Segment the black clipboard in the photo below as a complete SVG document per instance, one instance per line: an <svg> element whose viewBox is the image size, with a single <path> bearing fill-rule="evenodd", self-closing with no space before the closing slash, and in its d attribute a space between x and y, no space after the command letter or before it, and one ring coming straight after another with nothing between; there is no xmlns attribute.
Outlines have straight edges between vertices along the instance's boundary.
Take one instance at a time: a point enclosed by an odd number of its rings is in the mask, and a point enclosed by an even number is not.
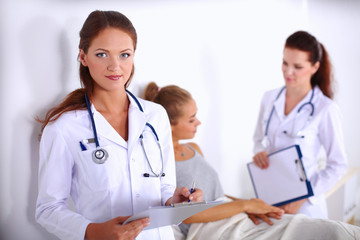
<svg viewBox="0 0 360 240"><path fill-rule="evenodd" d="M266 169L261 169L252 162L247 164L253 187L257 198L261 199L270 205L279 206L310 197L314 195L311 184L308 180L305 171L302 160L302 154L299 145L293 145L272 153L268 155L269 161L269 167Z"/></svg>

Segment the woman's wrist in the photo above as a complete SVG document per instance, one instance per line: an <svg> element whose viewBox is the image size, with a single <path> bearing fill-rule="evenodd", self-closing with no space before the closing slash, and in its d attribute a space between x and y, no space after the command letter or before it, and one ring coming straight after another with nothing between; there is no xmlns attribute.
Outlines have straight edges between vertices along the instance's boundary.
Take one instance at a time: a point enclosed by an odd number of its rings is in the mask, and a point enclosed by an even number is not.
<svg viewBox="0 0 360 240"><path fill-rule="evenodd" d="M91 240L95 238L92 237L94 237L94 233L98 231L96 230L99 224L95 223L91 223L89 224L88 225L85 232L85 238L83 239L87 240Z"/></svg>
<svg viewBox="0 0 360 240"><path fill-rule="evenodd" d="M234 201L236 204L239 210L237 211L240 212L244 212L248 211L250 207L249 206L249 200L242 199L238 199Z"/></svg>

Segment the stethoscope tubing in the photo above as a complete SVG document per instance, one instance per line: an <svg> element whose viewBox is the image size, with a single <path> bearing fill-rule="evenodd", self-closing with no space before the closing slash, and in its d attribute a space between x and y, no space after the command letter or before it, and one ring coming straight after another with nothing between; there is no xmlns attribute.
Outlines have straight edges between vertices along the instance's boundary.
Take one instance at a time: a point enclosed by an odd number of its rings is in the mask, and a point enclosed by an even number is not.
<svg viewBox="0 0 360 240"><path fill-rule="evenodd" d="M92 154L93 161L98 164L102 164L107 160L108 156L108 154L106 150L100 147L94 118L91 110L90 103L90 102L86 93L85 94L85 99L87 108L90 118L92 126L95 141L96 147L96 148ZM159 140L159 138L155 130L155 129L150 123L146 122L146 126L150 128L154 135L158 146L160 151L161 163L162 171L158 174L156 174L153 169L148 157L147 153L146 153L143 141L143 135L141 134L139 138L140 138L141 145L145 155L146 160L148 164L153 175L151 175L148 173L144 173L143 176L146 177L163 177L166 175L163 171L164 166L163 165L163 158L162 149ZM130 92L127 89L126 91L135 101L139 108L141 112L144 112L142 107L140 103L136 97Z"/></svg>
<svg viewBox="0 0 360 240"><path fill-rule="evenodd" d="M300 112L306 105L310 105L311 107L311 113L310 111L308 122L313 116L315 108L312 102L314 95L314 88L312 88L312 93L309 101L301 105L298 109L295 117L294 124L295 125L297 116ZM277 101L282 93L286 88L286 86L284 86L279 92L276 98L275 98L273 106L268 118L265 129L264 138L267 138L268 134L268 131L270 123L273 113L275 109L275 101ZM284 133L287 133L285 130ZM294 130L294 125L293 128ZM304 137L303 135L302 138Z"/></svg>
<svg viewBox="0 0 360 240"><path fill-rule="evenodd" d="M158 177L165 176L165 173L163 173L163 170L159 174L157 174L155 173L149 160L149 158L145 150L145 147L143 141L143 137L141 134L140 138L140 142L142 146L143 151L151 171L155 177ZM162 152L161 146L158 140L156 141L160 151L161 158L162 168L163 169L163 157ZM144 177L150 177L151 175L147 173L144 173Z"/></svg>
<svg viewBox="0 0 360 240"><path fill-rule="evenodd" d="M268 118L265 130L265 136L266 138L268 134L268 130L270 123L270 121L272 117L273 113L275 109L275 104L273 104L273 106L270 115L269 113L269 118ZM281 94L286 88L285 85L280 91L277 96L274 102L279 98Z"/></svg>
<svg viewBox="0 0 360 240"><path fill-rule="evenodd" d="M97 132L94 119L92 114L89 100L87 95L85 92L85 99L87 107L88 112L90 117L91 122L94 136L95 142L97 149L100 145L99 144L97 133Z"/></svg>

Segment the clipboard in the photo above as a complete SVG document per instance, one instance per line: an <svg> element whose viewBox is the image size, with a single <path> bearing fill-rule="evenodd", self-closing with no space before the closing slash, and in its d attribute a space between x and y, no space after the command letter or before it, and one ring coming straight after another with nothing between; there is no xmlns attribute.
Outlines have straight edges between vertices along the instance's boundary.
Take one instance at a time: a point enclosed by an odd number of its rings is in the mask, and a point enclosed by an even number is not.
<svg viewBox="0 0 360 240"><path fill-rule="evenodd" d="M303 166L301 149L299 145L293 145L286 148L279 150L268 155L269 163L269 167L265 169L261 169L252 162L247 164L256 197L271 205L279 206L310 197L314 195L311 184L308 180Z"/></svg>
<svg viewBox="0 0 360 240"><path fill-rule="evenodd" d="M144 230L166 226L171 225L178 225L184 220L200 212L212 207L219 205L223 203L223 201L203 201L201 202L185 202L181 203L173 204L169 206L164 206L150 207L146 210L138 213L132 216L126 220L123 224L126 224L132 221L143 218L148 217L150 218L150 225L144 228Z"/></svg>

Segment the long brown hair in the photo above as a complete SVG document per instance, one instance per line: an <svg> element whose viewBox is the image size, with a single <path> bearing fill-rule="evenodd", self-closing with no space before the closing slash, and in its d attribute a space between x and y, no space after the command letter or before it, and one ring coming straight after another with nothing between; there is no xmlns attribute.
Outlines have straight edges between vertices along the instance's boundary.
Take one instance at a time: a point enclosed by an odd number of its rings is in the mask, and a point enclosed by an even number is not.
<svg viewBox="0 0 360 240"><path fill-rule="evenodd" d="M191 94L187 91L175 85L169 85L165 87L159 88L156 83L150 82L145 89L143 98L152 101L161 105L165 108L169 117L170 123L172 125L176 125L178 118L183 115L182 107L192 99Z"/></svg>
<svg viewBox="0 0 360 240"><path fill-rule="evenodd" d="M332 66L327 52L324 46L313 36L307 32L303 31L297 31L288 37L284 47L296 49L309 53L309 61L313 64L319 61L320 65L316 73L312 76L311 81L311 87L318 86L325 95L330 98L333 98L333 79Z"/></svg>
<svg viewBox="0 0 360 240"><path fill-rule="evenodd" d="M98 36L100 32L109 27L119 29L127 33L133 41L134 49L136 51L137 39L137 33L130 20L124 15L115 11L102 11L96 10L89 14L83 25L79 35L80 35L79 49L83 50L86 55L93 39ZM50 122L57 120L63 113L74 110L86 109L85 94L86 93L90 100L93 93L94 85L94 81L90 74L89 69L81 64L80 65L79 70L80 80L82 88L77 89L67 95L64 101L49 110L43 120L38 118L36 119L42 124L41 133L46 125ZM134 72L134 65L131 74L125 85L125 89L129 85Z"/></svg>

